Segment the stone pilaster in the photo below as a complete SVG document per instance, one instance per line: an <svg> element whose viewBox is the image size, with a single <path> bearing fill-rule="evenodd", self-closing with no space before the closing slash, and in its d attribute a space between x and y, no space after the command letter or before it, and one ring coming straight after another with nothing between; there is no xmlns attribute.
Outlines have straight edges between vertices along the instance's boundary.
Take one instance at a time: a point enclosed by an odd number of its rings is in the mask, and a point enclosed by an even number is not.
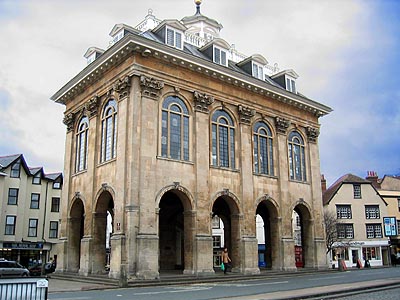
<svg viewBox="0 0 400 300"><path fill-rule="evenodd" d="M111 252L109 277L112 278L121 280L121 277L128 277L127 272L125 262L126 264L125 257L126 257L125 252L125 246L126 238L124 234L112 234L110 241L110 245L112 250ZM121 268L126 268L122 271Z"/></svg>
<svg viewBox="0 0 400 300"><path fill-rule="evenodd" d="M242 256L242 268L241 272L246 275L250 275L259 274L260 272L258 265L258 242L256 237L254 236L243 236L241 240Z"/></svg>
<svg viewBox="0 0 400 300"><path fill-rule="evenodd" d="M282 249L283 270L286 271L296 271L297 269L295 264L295 260L294 253L295 246L293 238L289 237L282 237L281 241Z"/></svg>
<svg viewBox="0 0 400 300"><path fill-rule="evenodd" d="M92 272L91 263L93 251L92 247L93 243L93 239L92 236L84 236L81 240L81 249L80 264L79 275L86 276L87 276Z"/></svg>
<svg viewBox="0 0 400 300"><path fill-rule="evenodd" d="M213 240L211 235L197 234L195 240L195 250L197 255L196 266L196 272L195 272L198 276L202 276L213 275L215 272L213 268Z"/></svg>
<svg viewBox="0 0 400 300"><path fill-rule="evenodd" d="M158 253L159 245L159 237L155 234L138 234L137 237L138 252L137 259L137 268L136 277L139 279L159 279L159 257Z"/></svg>
<svg viewBox="0 0 400 300"><path fill-rule="evenodd" d="M61 237L53 247L52 252L51 252L53 256L57 254L57 267L55 271L57 273L61 273L66 272L68 271L67 266L67 261L68 245L68 241L66 237Z"/></svg>

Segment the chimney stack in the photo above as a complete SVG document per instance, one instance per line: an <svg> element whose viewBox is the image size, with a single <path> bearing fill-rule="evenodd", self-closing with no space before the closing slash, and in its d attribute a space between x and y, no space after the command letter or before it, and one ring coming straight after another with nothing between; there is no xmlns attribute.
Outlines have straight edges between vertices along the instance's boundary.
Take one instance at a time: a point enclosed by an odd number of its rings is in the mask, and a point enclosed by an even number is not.
<svg viewBox="0 0 400 300"><path fill-rule="evenodd" d="M374 171L367 171L367 175L366 180L370 181L372 184L376 189L380 189L381 187L379 182L378 181L378 176L376 172Z"/></svg>
<svg viewBox="0 0 400 300"><path fill-rule="evenodd" d="M325 180L323 173L321 176L321 184L322 194L324 194L327 188L326 183L326 178Z"/></svg>

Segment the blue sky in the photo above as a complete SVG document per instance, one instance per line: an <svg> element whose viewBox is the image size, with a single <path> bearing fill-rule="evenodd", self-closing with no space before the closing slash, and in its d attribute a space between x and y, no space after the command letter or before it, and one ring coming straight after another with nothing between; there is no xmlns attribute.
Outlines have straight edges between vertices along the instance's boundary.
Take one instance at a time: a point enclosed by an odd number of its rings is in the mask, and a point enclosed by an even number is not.
<svg viewBox="0 0 400 300"><path fill-rule="evenodd" d="M320 150L321 170L330 184L348 172L365 178L367 171L376 171L380 177L384 175L400 174L400 89L399 85L400 51L400 1L394 0L301 0L268 1L264 0L230 1L226 0L203 0L202 13L222 23L221 37L247 55L262 54L271 64L278 63L280 69L294 69L300 76L297 83L298 90L310 98L332 107L334 111L329 115L321 118ZM63 170L65 127L62 123L64 107L48 99L86 65L83 55L90 46L106 48L110 39L109 34L114 24L123 23L134 26L141 22L150 7L158 19L180 19L195 12L193 0L147 1L68 0L35 0L28 1L0 0L0 35L3 39L0 52L0 155L23 153L30 166L43 166L46 172L54 172Z"/></svg>

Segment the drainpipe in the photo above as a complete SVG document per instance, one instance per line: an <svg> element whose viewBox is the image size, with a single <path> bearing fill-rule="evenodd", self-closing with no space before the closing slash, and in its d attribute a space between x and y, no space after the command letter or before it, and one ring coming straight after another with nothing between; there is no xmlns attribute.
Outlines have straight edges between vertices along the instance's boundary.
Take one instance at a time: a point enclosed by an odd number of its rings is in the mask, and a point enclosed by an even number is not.
<svg viewBox="0 0 400 300"><path fill-rule="evenodd" d="M43 217L44 221L42 231L42 241L45 242L45 237L44 239L45 232L46 218L47 212L48 190L48 186L49 182L47 182L46 185L45 201L44 204L44 215Z"/></svg>

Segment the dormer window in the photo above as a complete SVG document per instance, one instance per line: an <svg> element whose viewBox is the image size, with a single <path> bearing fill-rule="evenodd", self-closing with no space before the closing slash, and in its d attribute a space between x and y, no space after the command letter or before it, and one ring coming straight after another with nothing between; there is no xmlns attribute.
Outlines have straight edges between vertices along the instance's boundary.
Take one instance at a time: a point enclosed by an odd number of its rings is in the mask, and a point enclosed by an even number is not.
<svg viewBox="0 0 400 300"><path fill-rule="evenodd" d="M290 69L291 70L285 70L271 76L271 78L283 88L292 93L296 94L297 92L296 84L296 80L299 76L298 75L295 71Z"/></svg>
<svg viewBox="0 0 400 300"><path fill-rule="evenodd" d="M291 92L294 93L296 93L296 89L295 80L289 77L286 77L286 89Z"/></svg>
<svg viewBox="0 0 400 300"><path fill-rule="evenodd" d="M253 77L263 80L264 80L264 73L263 68L260 64L253 62L252 63L252 73Z"/></svg>
<svg viewBox="0 0 400 300"><path fill-rule="evenodd" d="M214 54L213 61L218 64L225 66L227 66L227 55L226 51L221 48L214 46Z"/></svg>
<svg viewBox="0 0 400 300"><path fill-rule="evenodd" d="M124 35L124 31L123 29L119 31L113 38L113 43L115 43L122 39Z"/></svg>
<svg viewBox="0 0 400 300"><path fill-rule="evenodd" d="M35 174L32 180L32 184L41 184L41 173L39 172L36 174Z"/></svg>
<svg viewBox="0 0 400 300"><path fill-rule="evenodd" d="M182 50L183 47L182 42L182 33L172 28L168 27L166 27L166 41L165 41L167 45L177 48Z"/></svg>
<svg viewBox="0 0 400 300"><path fill-rule="evenodd" d="M86 52L84 55L87 61L87 64L89 64L96 60L99 57L104 53L104 50L101 49L96 47L90 47Z"/></svg>

